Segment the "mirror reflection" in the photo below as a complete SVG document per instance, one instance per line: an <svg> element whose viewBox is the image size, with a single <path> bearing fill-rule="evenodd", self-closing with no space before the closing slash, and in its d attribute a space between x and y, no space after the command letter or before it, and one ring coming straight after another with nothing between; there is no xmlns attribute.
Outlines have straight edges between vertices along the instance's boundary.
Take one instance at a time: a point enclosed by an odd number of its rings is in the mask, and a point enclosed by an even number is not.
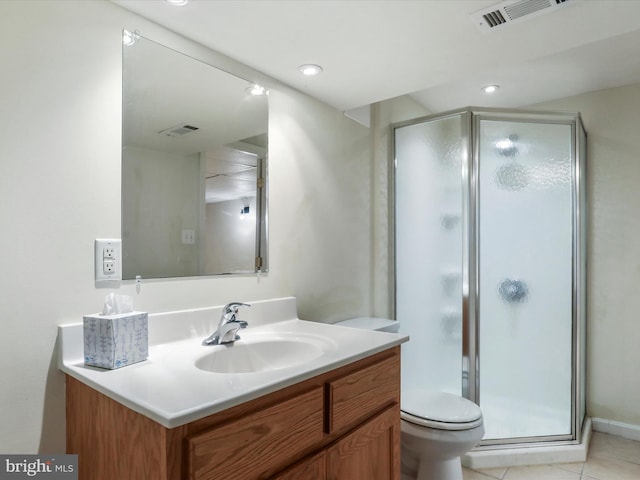
<svg viewBox="0 0 640 480"><path fill-rule="evenodd" d="M125 42L123 49L122 221L123 279L158 278L267 271L267 198L266 194L268 106L266 92L247 81L138 35L130 34L133 41Z"/></svg>

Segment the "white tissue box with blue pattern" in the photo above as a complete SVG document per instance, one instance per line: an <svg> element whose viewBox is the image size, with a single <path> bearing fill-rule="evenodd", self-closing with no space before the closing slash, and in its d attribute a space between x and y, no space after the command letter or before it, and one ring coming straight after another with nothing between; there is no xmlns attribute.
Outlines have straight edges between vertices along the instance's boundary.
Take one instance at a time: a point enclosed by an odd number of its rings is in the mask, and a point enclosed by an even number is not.
<svg viewBox="0 0 640 480"><path fill-rule="evenodd" d="M111 315L87 315L83 317L84 343L84 361L86 365L110 369L115 369L146 360L148 356L148 314L144 312L133 312Z"/></svg>

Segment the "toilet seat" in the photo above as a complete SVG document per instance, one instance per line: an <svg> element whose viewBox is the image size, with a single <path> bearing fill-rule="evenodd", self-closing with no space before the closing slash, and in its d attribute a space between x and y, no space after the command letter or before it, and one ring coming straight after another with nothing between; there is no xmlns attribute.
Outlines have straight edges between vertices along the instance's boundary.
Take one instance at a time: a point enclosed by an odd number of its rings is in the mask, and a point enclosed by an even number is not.
<svg viewBox="0 0 640 480"><path fill-rule="evenodd" d="M457 395L424 389L412 389L401 392L401 419L420 426L442 430L466 430L474 428L482 424L482 413L478 405Z"/></svg>

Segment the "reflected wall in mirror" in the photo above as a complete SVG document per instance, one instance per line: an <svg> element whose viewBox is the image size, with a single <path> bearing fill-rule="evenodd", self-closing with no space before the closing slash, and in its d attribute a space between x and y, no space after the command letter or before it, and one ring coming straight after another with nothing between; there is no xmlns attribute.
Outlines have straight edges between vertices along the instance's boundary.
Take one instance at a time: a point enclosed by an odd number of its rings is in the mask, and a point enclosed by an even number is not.
<svg viewBox="0 0 640 480"><path fill-rule="evenodd" d="M267 94L255 95L252 83L138 35L133 35L134 42L123 46L122 244L123 256L123 279L180 277L185 276L262 272L267 271L267 144L268 110Z"/></svg>

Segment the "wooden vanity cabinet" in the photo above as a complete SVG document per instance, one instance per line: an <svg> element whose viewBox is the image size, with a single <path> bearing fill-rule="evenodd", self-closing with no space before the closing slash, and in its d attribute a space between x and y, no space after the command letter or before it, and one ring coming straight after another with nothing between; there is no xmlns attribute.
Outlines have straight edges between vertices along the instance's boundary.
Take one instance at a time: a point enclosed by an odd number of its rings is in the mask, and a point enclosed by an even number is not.
<svg viewBox="0 0 640 480"><path fill-rule="evenodd" d="M265 472L273 471L283 467L283 453L298 457L322 442L323 410L323 395L321 387L317 386L308 391L242 417L185 437L189 479L204 480L258 478Z"/></svg>
<svg viewBox="0 0 640 480"><path fill-rule="evenodd" d="M261 480L400 480L400 346L388 350L248 402L179 427L168 429L120 404L67 375L67 452L79 454L79 480Z"/></svg>
<svg viewBox="0 0 640 480"><path fill-rule="evenodd" d="M399 412L395 407L391 406L364 423L320 452L305 459L269 480L399 480L400 466L399 462L400 448L399 437L400 433L398 419Z"/></svg>
<svg viewBox="0 0 640 480"><path fill-rule="evenodd" d="M270 480L322 480L327 478L326 452L324 450L312 455L308 458L306 458L292 466L270 478Z"/></svg>

